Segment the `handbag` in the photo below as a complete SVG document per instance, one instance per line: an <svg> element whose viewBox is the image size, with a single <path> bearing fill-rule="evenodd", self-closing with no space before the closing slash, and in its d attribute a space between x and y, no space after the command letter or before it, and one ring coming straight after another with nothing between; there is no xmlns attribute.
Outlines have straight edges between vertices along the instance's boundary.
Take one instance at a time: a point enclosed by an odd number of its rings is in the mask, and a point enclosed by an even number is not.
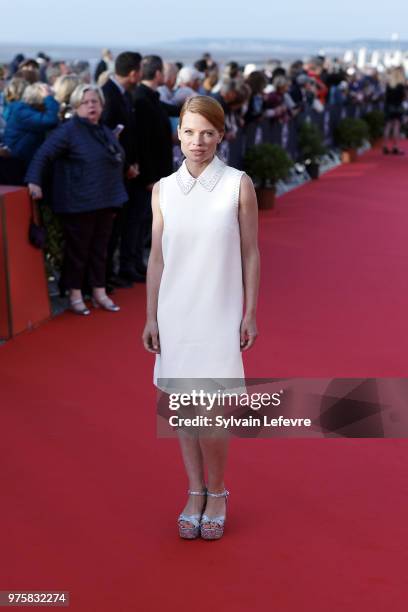
<svg viewBox="0 0 408 612"><path fill-rule="evenodd" d="M36 248L41 249L45 248L47 235L46 228L38 222L36 218L37 214L36 204L30 196L31 214L28 235L29 240L30 244Z"/></svg>

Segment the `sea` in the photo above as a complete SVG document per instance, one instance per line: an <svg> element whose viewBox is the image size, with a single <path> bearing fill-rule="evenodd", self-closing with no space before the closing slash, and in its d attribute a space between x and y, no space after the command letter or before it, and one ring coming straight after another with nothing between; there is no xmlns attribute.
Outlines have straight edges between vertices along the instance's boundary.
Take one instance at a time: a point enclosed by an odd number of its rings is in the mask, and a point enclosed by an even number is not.
<svg viewBox="0 0 408 612"><path fill-rule="evenodd" d="M328 57L337 57L341 59L347 54L353 53L357 56L360 50L365 48L368 54L374 51L381 53L399 50L403 52L408 51L408 42L400 41L393 43L389 41L373 40L333 41L323 40L319 41L250 39L235 38L229 39L217 39L204 38L200 39L183 39L175 41L140 45L136 44L119 48L114 46L110 47L115 56L123 50L136 50L144 55L151 54L157 54L167 61L180 61L186 64L191 64L202 56L203 52L210 52L215 61L222 63L233 60L243 65L251 62L261 67L267 60L278 59L287 64L297 59L305 60L316 55L324 55ZM101 47L74 45L67 46L52 44L45 43L28 45L23 43L7 44L0 44L0 63L9 63L17 53L23 53L26 58L36 56L40 50L55 60L63 59L68 61L85 60L89 62L92 69L101 56Z"/></svg>

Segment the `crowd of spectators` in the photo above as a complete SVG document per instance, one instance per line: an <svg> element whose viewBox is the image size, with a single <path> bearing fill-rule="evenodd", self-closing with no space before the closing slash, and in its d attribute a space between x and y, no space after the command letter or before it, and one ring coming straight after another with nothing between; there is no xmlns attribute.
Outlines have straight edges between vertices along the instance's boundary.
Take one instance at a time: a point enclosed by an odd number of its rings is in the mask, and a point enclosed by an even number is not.
<svg viewBox="0 0 408 612"><path fill-rule="evenodd" d="M392 71L381 72L369 67L362 71L351 65L346 65L339 60L318 56L307 61L300 60L284 65L280 60L270 60L261 68L253 64L242 66L233 61L218 65L209 54L205 54L192 65L184 67L182 63L164 63L159 85L155 86L162 102L179 109L187 97L198 94L213 95L222 105L227 117L227 140L233 139L238 129L252 122L265 118L284 123L306 109L322 112L328 105L361 105L383 101L386 97L387 82L393 80ZM85 61L53 61L42 52L34 59L19 54L8 65L0 66L0 139L5 146L15 152L16 140L15 135L10 136L9 129L14 132L27 114L33 116L41 104L38 97L29 96L31 103L27 102L26 87L40 82L49 86L49 91L59 103L58 120L62 122L71 116L69 98L77 84L95 82L102 87L115 72L114 58L110 49L105 49L92 75L89 63ZM50 108L50 98L43 94L46 113L40 120L45 130L55 125ZM173 111L169 113L173 134L175 130L177 113ZM23 144L17 143L18 157ZM39 132L34 140L41 142L41 136ZM23 154L27 158L31 154L29 150ZM21 104L31 106L31 110ZM11 128L5 126L11 122Z"/></svg>
<svg viewBox="0 0 408 612"><path fill-rule="evenodd" d="M368 67L362 70L352 65L347 65L335 58L315 57L307 61L299 60L286 65L279 60L269 60L262 68L253 64L242 66L233 61L220 65L213 60L210 54L205 54L193 64L185 66L180 62L163 64L162 82L157 88L161 101L180 107L188 96L197 94L212 95L220 101L228 115L233 128L267 117L284 123L308 107L320 112L328 105L360 105L384 100L388 79L392 70L379 72L374 68ZM69 96L74 84L94 82L102 86L115 71L112 52L105 48L93 74L87 61L53 61L42 52L35 59L25 58L19 53L8 66L0 66L0 135L3 135L9 111L7 107L13 102L20 100L25 86L39 81L47 84L53 88L57 99L63 107L60 112L60 119L64 119L65 107L69 105Z"/></svg>
<svg viewBox="0 0 408 612"><path fill-rule="evenodd" d="M262 68L253 64L242 66L232 60L220 66L207 52L192 65L184 65L180 62L165 62L157 55L143 57L137 52L123 52L115 58L109 49L105 48L94 72L87 61L54 61L42 52L34 59L18 55L7 65L0 66L0 184L26 184L39 164L51 176L59 157L69 155L69 145L56 147L50 155L47 141L55 130L64 138L75 133L70 129L61 132L61 126L76 119L79 107L87 102L77 95L96 92L101 107L97 123L106 127L92 132L113 155L123 155L123 166L119 179L127 195L127 202L116 207L107 250L107 288L126 287L145 280L146 271L145 254L149 247L151 218L150 200L152 188L155 182L173 171L174 150L177 146L176 129L181 106L188 97L198 95L211 95L223 106L226 119L225 141L234 141L240 129L261 120L286 123L309 108L320 114L329 106L361 105L384 103L390 107L389 117L394 123L386 129L396 131L396 115L402 121L407 90L404 72L400 69L396 80L394 69L384 73L368 66L364 71L335 59L319 56L306 61L299 60L287 65L278 60L270 60ZM65 173L63 184L67 190L67 176L80 176L86 183L84 169L70 159L70 174ZM63 198L54 188L47 194L55 212ZM77 125L76 138L87 143L86 130L80 131ZM116 152L108 132L112 134L121 148ZM94 122L87 113L80 113L83 122ZM78 291L81 287L65 286L63 277L60 287ZM40 194L47 200L46 179ZM82 282L86 284L86 272L84 268ZM85 311L82 304L74 311ZM72 271L67 272L66 278L72 277Z"/></svg>

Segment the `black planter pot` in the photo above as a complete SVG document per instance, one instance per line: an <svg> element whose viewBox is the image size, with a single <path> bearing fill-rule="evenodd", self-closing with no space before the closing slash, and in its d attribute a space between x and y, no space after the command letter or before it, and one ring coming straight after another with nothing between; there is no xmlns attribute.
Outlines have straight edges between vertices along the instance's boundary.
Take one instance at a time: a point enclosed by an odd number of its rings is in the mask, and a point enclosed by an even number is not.
<svg viewBox="0 0 408 612"><path fill-rule="evenodd" d="M311 179L316 180L319 178L319 168L320 168L318 163L311 163L306 165L306 169Z"/></svg>

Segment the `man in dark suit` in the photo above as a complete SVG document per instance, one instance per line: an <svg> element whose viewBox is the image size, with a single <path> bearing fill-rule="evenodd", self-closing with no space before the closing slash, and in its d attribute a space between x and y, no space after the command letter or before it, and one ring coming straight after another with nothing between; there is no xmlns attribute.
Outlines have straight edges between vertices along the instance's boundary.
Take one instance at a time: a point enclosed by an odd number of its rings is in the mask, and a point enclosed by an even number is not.
<svg viewBox="0 0 408 612"><path fill-rule="evenodd" d="M138 202L139 224L139 230L133 253L135 265L137 272L143 264L143 251L148 243L151 232L152 213L151 208L151 194L154 183L163 177L167 176L173 172L173 150L172 131L169 116L179 114L179 108L161 102L157 88L164 83L163 64L161 57L151 55L143 58L141 66L142 76L141 83L133 90L132 94L136 121L135 126L135 134L139 149L139 164L140 174L134 181L136 198ZM122 272L126 277L126 269Z"/></svg>
<svg viewBox="0 0 408 612"><path fill-rule="evenodd" d="M125 151L126 159L126 186L129 198L128 203L117 216L108 250L108 265L107 274L111 284L118 286L130 286L132 280L143 281L143 273L139 277L135 274L133 279L113 275L113 257L120 241L120 267L125 269L132 252L138 229L135 220L135 209L137 205L135 194L134 182L139 173L138 162L139 153L135 133L135 118L132 105L131 92L141 78L141 54L128 51L118 55L115 64L115 74L111 76L102 88L105 98L105 104L102 118L106 125L119 134L119 140Z"/></svg>
<svg viewBox="0 0 408 612"><path fill-rule="evenodd" d="M139 159L140 175L137 180L138 184L151 189L157 180L172 173L173 169L172 144L172 133L168 110L171 105L167 105L161 102L157 88L164 83L163 68L163 62L159 56L146 56L142 61L141 67L142 71L141 82L133 91L134 110L137 118L136 131L140 145L140 155Z"/></svg>

